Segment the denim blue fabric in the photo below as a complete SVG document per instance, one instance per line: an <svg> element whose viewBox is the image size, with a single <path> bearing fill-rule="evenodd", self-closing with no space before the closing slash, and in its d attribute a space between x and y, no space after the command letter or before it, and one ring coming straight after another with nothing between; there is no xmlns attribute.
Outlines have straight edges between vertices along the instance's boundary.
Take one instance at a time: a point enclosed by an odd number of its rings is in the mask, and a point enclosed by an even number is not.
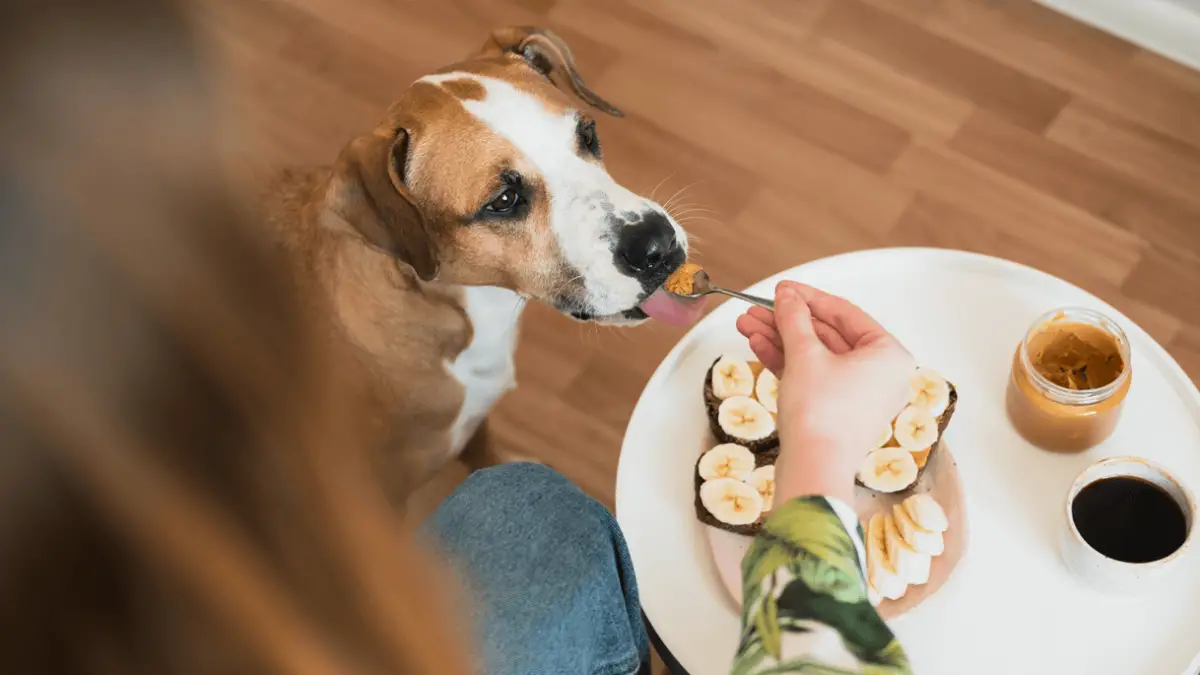
<svg viewBox="0 0 1200 675"><path fill-rule="evenodd" d="M625 675L648 671L649 643L641 613L636 584L627 548L613 515L556 471L538 464L511 463L475 472L441 505L424 527L434 538L434 546L448 558L468 590L474 614L472 629L481 659L480 670L488 675Z"/></svg>

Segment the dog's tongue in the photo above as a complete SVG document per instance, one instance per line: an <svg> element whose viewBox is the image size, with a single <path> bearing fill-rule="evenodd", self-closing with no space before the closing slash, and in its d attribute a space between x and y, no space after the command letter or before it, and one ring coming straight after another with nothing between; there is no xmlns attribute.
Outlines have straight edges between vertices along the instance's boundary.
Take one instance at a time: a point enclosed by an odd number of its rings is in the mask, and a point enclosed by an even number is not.
<svg viewBox="0 0 1200 675"><path fill-rule="evenodd" d="M681 326L693 324L702 314L704 304L702 300L689 300L681 299L666 292L661 287L640 304L641 309L650 317L668 324Z"/></svg>

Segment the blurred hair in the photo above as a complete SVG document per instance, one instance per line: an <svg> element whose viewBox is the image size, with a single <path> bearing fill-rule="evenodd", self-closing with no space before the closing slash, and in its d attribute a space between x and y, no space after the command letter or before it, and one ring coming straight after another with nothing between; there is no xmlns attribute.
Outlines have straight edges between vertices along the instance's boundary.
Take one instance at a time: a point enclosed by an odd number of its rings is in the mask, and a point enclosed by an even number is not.
<svg viewBox="0 0 1200 675"><path fill-rule="evenodd" d="M163 0L11 0L0 7L0 421L0 670L15 675L86 673L465 673L429 571L375 484L356 434L347 368L303 310L276 251L258 242L256 225L225 187L214 150L217 131L190 27L177 7Z"/></svg>

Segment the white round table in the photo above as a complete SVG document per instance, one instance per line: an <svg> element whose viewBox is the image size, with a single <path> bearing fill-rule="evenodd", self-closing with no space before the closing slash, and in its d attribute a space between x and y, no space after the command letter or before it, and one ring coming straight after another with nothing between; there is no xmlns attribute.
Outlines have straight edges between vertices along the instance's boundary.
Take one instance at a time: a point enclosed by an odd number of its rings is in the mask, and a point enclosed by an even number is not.
<svg viewBox="0 0 1200 675"><path fill-rule="evenodd" d="M880 320L925 364L940 371L960 389L960 408L946 433L964 482L971 542L965 557L941 591L891 624L920 674L933 675L1040 673L1192 675L1200 664L1200 554L1181 558L1171 587L1128 598L1087 589L1064 568L1055 545L1066 492L1075 475L1094 460L1113 455L1140 455L1163 463L1195 491L1200 493L1200 393L1166 351L1135 323L1094 296L1060 279L1012 262L964 252L933 249L879 249L831 257L796 267L753 285L747 292L771 296L777 280L796 279L850 299ZM645 613L665 646L691 675L728 674L740 628L738 613L716 575L705 534L693 511L693 468L707 435L701 392L705 371L721 352L751 354L733 324L746 305L731 299L703 319L667 355L645 387L626 431L618 472L615 512L629 544ZM1123 327L1132 343L1133 382L1118 430L1103 444L1081 455L1055 455L1030 446L1010 427L1002 404L1013 350L1033 320L1048 309L1069 305L1088 306L1107 314Z"/></svg>

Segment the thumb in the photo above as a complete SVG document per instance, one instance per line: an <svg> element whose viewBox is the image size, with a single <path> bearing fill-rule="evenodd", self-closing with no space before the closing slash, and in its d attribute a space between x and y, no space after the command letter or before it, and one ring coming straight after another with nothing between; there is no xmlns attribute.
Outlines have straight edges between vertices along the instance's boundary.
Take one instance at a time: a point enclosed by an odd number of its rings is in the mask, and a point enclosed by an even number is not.
<svg viewBox="0 0 1200 675"><path fill-rule="evenodd" d="M783 282L776 288L776 299L775 320L784 348L784 352L798 348L806 350L811 349L822 344L819 338L816 334L810 309L806 301L792 282Z"/></svg>

